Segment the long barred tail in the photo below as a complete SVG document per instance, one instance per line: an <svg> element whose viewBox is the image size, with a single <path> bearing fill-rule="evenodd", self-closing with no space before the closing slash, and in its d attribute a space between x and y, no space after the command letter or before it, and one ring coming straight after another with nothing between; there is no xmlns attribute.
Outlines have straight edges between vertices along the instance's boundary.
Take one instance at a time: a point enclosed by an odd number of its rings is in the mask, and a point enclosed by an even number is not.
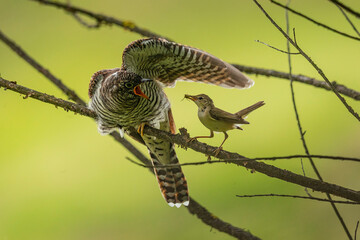
<svg viewBox="0 0 360 240"><path fill-rule="evenodd" d="M176 206L178 209L181 205L188 206L189 204L189 195L188 191L187 182L180 166L172 167L160 167L163 165L158 159L156 155L149 150L150 155L152 160L152 163L154 167L154 171L157 178L159 184L160 190L165 200L171 207ZM170 164L178 164L179 162L176 155L173 145L171 143L170 155L171 159Z"/></svg>

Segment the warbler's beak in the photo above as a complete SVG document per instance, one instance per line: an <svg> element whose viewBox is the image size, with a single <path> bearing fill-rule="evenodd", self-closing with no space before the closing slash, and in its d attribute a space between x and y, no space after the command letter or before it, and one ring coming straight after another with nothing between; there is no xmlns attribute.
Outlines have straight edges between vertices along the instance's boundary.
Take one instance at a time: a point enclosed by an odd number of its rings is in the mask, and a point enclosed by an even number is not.
<svg viewBox="0 0 360 240"><path fill-rule="evenodd" d="M185 94L185 98L189 99L193 101L196 101L198 99L196 97L191 95Z"/></svg>
<svg viewBox="0 0 360 240"><path fill-rule="evenodd" d="M140 88L140 84L136 86L135 86L133 90L135 95L137 95L144 98L148 100L150 100L148 96L144 94Z"/></svg>

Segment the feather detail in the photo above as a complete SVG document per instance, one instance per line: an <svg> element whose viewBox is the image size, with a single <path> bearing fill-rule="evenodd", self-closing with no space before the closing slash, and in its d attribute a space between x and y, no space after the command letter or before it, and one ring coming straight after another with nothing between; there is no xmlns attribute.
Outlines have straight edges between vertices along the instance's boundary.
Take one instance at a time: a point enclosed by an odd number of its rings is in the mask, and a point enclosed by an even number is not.
<svg viewBox="0 0 360 240"><path fill-rule="evenodd" d="M255 82L249 78L233 66L206 52L192 47L168 41L164 39L152 38L147 39L140 39L129 44L125 49L123 53L123 64L124 68L143 77L155 79L159 81L166 86L174 86L176 80L181 80L207 83L229 88L238 88L240 89L252 87Z"/></svg>

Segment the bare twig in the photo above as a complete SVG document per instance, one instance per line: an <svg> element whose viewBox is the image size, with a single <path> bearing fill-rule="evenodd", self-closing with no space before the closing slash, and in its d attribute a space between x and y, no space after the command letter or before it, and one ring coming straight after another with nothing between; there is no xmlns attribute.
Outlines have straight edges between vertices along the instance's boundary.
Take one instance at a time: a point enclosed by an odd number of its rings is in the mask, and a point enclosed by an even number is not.
<svg viewBox="0 0 360 240"><path fill-rule="evenodd" d="M102 22L98 20L96 20L96 23L92 24L87 23L87 22L80 17L77 13L74 13L72 14L75 19L81 24L88 28L98 28L100 27Z"/></svg>
<svg viewBox="0 0 360 240"><path fill-rule="evenodd" d="M294 53L282 50L272 46L268 44L258 40L254 40L257 42L265 45L275 50L286 54L290 54L294 55L301 54L298 52L294 52Z"/></svg>
<svg viewBox="0 0 360 240"><path fill-rule="evenodd" d="M308 157L308 155L290 155L288 156L283 156L267 157L245 158L247 157L235 159L226 159L207 161L200 161L188 163L176 164L166 164L159 166L157 167L159 168L165 167L187 166L198 166L206 164L228 163L232 163L234 161L242 162L259 161L273 161L278 160L304 158ZM334 160L351 161L360 162L360 158L342 157L338 156L314 155L309 155L309 156L313 158L324 159ZM140 164L137 163L137 165L148 168L152 168L154 166L150 165ZM127 159L134 162L134 160L130 160L130 158L126 157L126 159Z"/></svg>
<svg viewBox="0 0 360 240"><path fill-rule="evenodd" d="M226 159L228 163L235 164L264 174L268 176L273 177L302 186L308 187L316 191L325 192L354 201L360 202L360 192L337 185L321 181L306 177L260 162L248 160L250 161L237 161L237 159L247 159L247 158L236 153L233 153L223 150L216 156L221 159ZM207 155L214 156L214 151L218 148L197 141L187 142L190 138L185 129L180 129L181 134L176 134L176 135L147 126L145 126L144 133L162 139L166 140L184 147L190 148L196 151ZM41 98L41 101L53 104L57 103L57 106L66 108L70 111L75 111L81 113L85 111L86 107L65 101L57 101L49 100L47 94L36 92L41 96L35 99ZM14 82L8 81L0 77L0 86L10 90L17 91L15 90L20 86ZM146 165L150 164L149 160L144 161L140 158L141 161ZM130 131L136 132L136 129L130 129ZM89 113L84 115L89 116L93 115ZM35 96L29 95L32 99ZM31 92L30 88L28 92ZM23 93L27 95L27 92Z"/></svg>
<svg viewBox="0 0 360 240"><path fill-rule="evenodd" d="M323 181L323 178L322 178L318 169L310 154L305 138L305 132L303 132L301 123L299 115L296 104L294 88L292 79L290 79L290 86L293 105L300 136L303 146L305 152L311 164L311 165L319 180ZM352 239L350 232L343 219L340 213L332 199L330 195L331 194L326 193L326 195L333 209L343 228L350 240ZM289 34L289 29L290 27L288 13L288 6L290 2L290 0L289 0L286 7L287 7L285 11L286 17L286 32L288 36ZM291 77L292 73L292 69L291 56L289 53L288 56L289 74ZM287 51L290 52L290 44L289 40L286 41L287 45ZM308 193L307 189L305 187L305 191Z"/></svg>
<svg viewBox="0 0 360 240"><path fill-rule="evenodd" d="M354 240L358 239L357 238L357 233L359 225L359 221L357 221L357 222L354 235Z"/></svg>
<svg viewBox="0 0 360 240"><path fill-rule="evenodd" d="M273 0L269 0L276 5L277 5L299 16L304 18L309 21L318 25L324 28L336 33L349 38L360 41L360 38L353 36L335 29L317 21L297 11L290 8L289 7L277 2Z"/></svg>
<svg viewBox="0 0 360 240"><path fill-rule="evenodd" d="M291 77L293 81L302 83L310 85L327 90L332 91L332 89L328 84L327 82L315 79L307 76L301 75L291 75L288 73L277 71L275 70L259 68L255 67L247 66L236 64L231 64L235 67L241 71L245 73L250 74L261 75L269 77L274 77L284 79L288 79L289 81L290 77ZM333 87L340 93L358 101L360 100L360 92L354 90L346 87L346 86L332 82Z"/></svg>
<svg viewBox="0 0 360 240"><path fill-rule="evenodd" d="M133 24L130 22L118 20L108 16L100 14L97 14L88 10L82 9L57 2L54 2L46 0L31 0L36 1L44 4L51 5L58 7L70 13L79 12L98 21L103 22L110 24L115 24L126 29ZM289 74L279 71L259 68L246 66L237 64L232 64L241 71L250 74L269 76L286 79L289 79ZM293 75L292 77L294 81L300 82L302 83L311 85L315 87L322 88L328 90L332 90L326 82L314 79L306 76L300 75ZM354 90L347 87L343 85L337 84L333 81L333 86L342 94L352 98L356 100L360 100L360 92ZM145 31L137 31L137 29L134 29L133 33L135 32L143 36L152 37L162 37L146 30Z"/></svg>
<svg viewBox="0 0 360 240"><path fill-rule="evenodd" d="M253 0L255 3L264 14L270 21L283 35L304 57L317 71L321 76L329 85L335 94L340 100L350 113L359 121L360 121L360 116L354 111L352 107L347 104L346 100L342 97L323 72L315 63L298 45L298 44L293 41L270 16L262 7L257 1L258 0Z"/></svg>
<svg viewBox="0 0 360 240"><path fill-rule="evenodd" d="M76 113L93 118L96 118L96 113L86 107L82 105L76 104L72 102L60 99L50 95L36 91L37 90L30 89L17 84L17 82L13 81L9 81L4 79L0 76L0 87L2 87L6 90L8 89L19 93L24 95L26 95L22 98L27 99L28 97L33 98L39 100L43 102L51 104L57 107L61 107L62 108L66 111L70 111Z"/></svg>
<svg viewBox="0 0 360 240"><path fill-rule="evenodd" d="M337 0L328 0L340 6L345 10L355 16L359 18L360 18L360 12L358 12L354 10L346 5L342 3Z"/></svg>
<svg viewBox="0 0 360 240"><path fill-rule="evenodd" d="M89 17L95 18L99 23L100 25L103 21L104 22L108 24L114 24L119 26L125 29L130 31L135 32L143 36L150 37L166 38L162 36L145 29L137 26L135 23L129 21L125 21L115 18L107 16L102 14L94 13L78 7L71 6L67 4L48 0L31 0L37 2L38 2L42 4L56 7L60 8L68 12L73 13L79 13Z"/></svg>
<svg viewBox="0 0 360 240"><path fill-rule="evenodd" d="M347 15L346 13L342 8L342 7L335 3L334 3L338 8L344 16L345 18L351 26L355 32L356 32L359 37L360 37L360 33L359 32L351 20Z"/></svg>
<svg viewBox="0 0 360 240"><path fill-rule="evenodd" d="M70 99L82 105L86 105L86 103L72 90L67 87L61 80L57 78L49 71L42 66L31 57L14 42L10 39L3 33L0 30L0 40L1 40L7 45L16 53L27 62L41 73L52 82L66 94L69 98Z"/></svg>
<svg viewBox="0 0 360 240"><path fill-rule="evenodd" d="M235 195L238 197L243 198L262 197L280 197L295 198L306 199L319 201L336 203L345 204L355 205L359 205L360 204L359 202L345 201L339 201L326 199L314 197L302 196L293 195L279 194L257 194L253 195Z"/></svg>

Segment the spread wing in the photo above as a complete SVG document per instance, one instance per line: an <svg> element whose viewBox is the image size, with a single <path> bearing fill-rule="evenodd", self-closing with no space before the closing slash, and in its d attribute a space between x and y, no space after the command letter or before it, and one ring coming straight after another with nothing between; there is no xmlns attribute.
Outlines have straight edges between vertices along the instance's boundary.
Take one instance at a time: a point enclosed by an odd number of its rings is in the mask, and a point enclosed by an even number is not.
<svg viewBox="0 0 360 240"><path fill-rule="evenodd" d="M152 38L148 39L141 39L133 42L126 47L123 53L123 67L127 70L135 73L145 78L151 78L159 81L166 86L174 86L176 80L182 80L207 83L229 88L248 88L252 86L254 82L237 69L231 65L210 54L198 49L165 40L165 39Z"/></svg>
<svg viewBox="0 0 360 240"><path fill-rule="evenodd" d="M236 123L248 124L248 122L243 119L239 117L234 114L232 114L228 112L222 110L218 108L214 107L209 112L211 117L216 120L225 121L229 122Z"/></svg>

